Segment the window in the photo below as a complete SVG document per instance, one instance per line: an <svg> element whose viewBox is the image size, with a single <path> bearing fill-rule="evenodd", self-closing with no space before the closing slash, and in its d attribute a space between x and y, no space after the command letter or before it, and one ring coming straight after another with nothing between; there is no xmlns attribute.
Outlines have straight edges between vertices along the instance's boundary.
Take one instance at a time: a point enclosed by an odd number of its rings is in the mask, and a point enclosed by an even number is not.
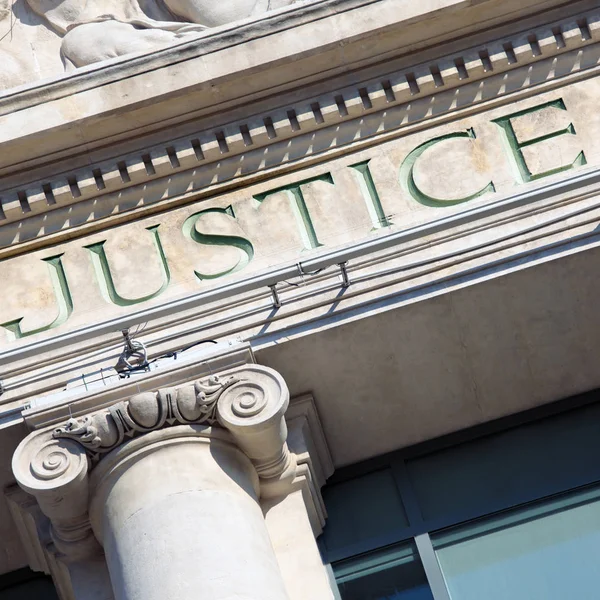
<svg viewBox="0 0 600 600"><path fill-rule="evenodd" d="M333 560L350 555L365 552L364 539L372 539L374 547L382 547L404 537L408 522L402 502L390 469L374 471L358 478L332 486L326 491L326 501L328 509L327 534L324 539L334 542L329 546L329 559ZM340 554L337 549L343 549Z"/></svg>
<svg viewBox="0 0 600 600"><path fill-rule="evenodd" d="M434 600L414 542L393 547L374 552L338 563L334 568L334 572L342 600Z"/></svg>
<svg viewBox="0 0 600 600"><path fill-rule="evenodd" d="M540 418L540 410L500 421L345 468L336 473L323 492L330 519L319 541L325 561L331 564L342 600L597 600L600 587L600 440L597 429L600 422L600 392L593 392L562 403L562 413L555 406L542 409L551 412Z"/></svg>
<svg viewBox="0 0 600 600"><path fill-rule="evenodd" d="M454 529L432 538L439 563L452 600L581 600L597 600L600 586L600 490L595 488L538 504Z"/></svg>

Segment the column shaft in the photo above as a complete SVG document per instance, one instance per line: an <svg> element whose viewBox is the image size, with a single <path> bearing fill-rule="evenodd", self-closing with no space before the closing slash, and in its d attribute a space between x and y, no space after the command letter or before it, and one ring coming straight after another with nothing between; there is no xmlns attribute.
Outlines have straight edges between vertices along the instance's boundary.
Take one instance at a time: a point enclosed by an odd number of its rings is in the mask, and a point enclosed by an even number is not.
<svg viewBox="0 0 600 600"><path fill-rule="evenodd" d="M250 461L231 441L227 432L202 426L177 426L148 434L128 442L104 458L92 474L91 520L94 530L104 546L116 600L287 600L287 595L257 498L258 478Z"/></svg>

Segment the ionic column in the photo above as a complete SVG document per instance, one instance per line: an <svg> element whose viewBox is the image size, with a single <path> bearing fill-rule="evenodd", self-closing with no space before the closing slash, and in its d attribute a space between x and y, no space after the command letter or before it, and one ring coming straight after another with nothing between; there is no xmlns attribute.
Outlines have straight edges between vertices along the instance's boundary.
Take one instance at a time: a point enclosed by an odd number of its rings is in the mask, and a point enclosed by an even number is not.
<svg viewBox="0 0 600 600"><path fill-rule="evenodd" d="M97 557L98 541L103 546L115 600L290 600L290 581L287 573L284 580L264 516L265 502L277 502L301 488L308 489L305 452L300 465L287 446L287 429L284 417L289 401L287 387L276 371L250 364L221 375L174 388L141 393L98 412L69 421L58 429L33 432L18 448L12 464L19 486L36 497L40 506L51 522L55 543L75 557ZM328 589L318 596L329 598Z"/></svg>
<svg viewBox="0 0 600 600"><path fill-rule="evenodd" d="M89 483L88 478L90 460L84 448L75 441L67 439L54 439L50 429L31 433L20 445L13 456L12 467L20 488L37 499L37 506L24 494L16 489L6 490L6 499L15 519L24 546L30 557L30 567L52 575L60 600L113 600L113 594L101 548L92 532L88 516Z"/></svg>

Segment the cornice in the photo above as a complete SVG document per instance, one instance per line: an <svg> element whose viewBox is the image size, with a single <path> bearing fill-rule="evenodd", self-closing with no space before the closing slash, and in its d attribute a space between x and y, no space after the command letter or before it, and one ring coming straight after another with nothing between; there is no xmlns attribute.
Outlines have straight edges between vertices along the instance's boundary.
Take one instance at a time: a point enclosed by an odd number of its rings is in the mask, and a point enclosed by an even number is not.
<svg viewBox="0 0 600 600"><path fill-rule="evenodd" d="M0 92L0 116L112 82L129 78L167 66L175 65L189 59L248 42L269 35L367 6L380 4L385 0L299 0L292 5L271 11L261 16L210 29L191 39L174 44L150 54L133 54L78 69L72 73L23 85ZM532 14L567 5L564 0L524 0L520 2L501 0L439 0L420 6L409 0L396 0L394 10L396 23L402 27L422 24L427 30L427 35L418 35L421 41L416 44L410 35L398 40L396 46L398 51L409 47L413 50L447 39L452 35L460 36L482 28L492 27L504 21L517 20ZM457 28L440 27L433 28L433 21L444 14L460 14ZM381 22L381 26L390 24Z"/></svg>
<svg viewBox="0 0 600 600"><path fill-rule="evenodd" d="M196 131L173 140L167 145L157 145L51 179L32 182L29 186L2 191L0 220L0 257L20 253L45 244L58 242L62 237L88 233L108 224L114 224L199 199L331 156L352 151L365 145L455 116L457 112L472 111L523 94L541 85L558 84L567 77L588 76L595 72L596 62L580 60L570 73L559 73L550 69L544 82L519 77L519 85L507 86L506 79L511 73L525 70L538 61L553 61L558 55L577 54L600 39L600 8L469 49L463 52L364 81L361 85L342 88L214 129ZM423 110L430 101L469 86L476 89L483 80L499 82L495 97L483 97L480 90L466 103L447 102L437 111ZM316 135L331 139L328 145L309 144L307 149L295 156L293 143L303 147L303 141ZM280 158L267 166L263 163L266 153L289 146L290 152L279 152ZM413 111L414 117L393 120L394 111ZM240 164L256 164L245 172ZM363 127L367 116L371 127Z"/></svg>
<svg viewBox="0 0 600 600"><path fill-rule="evenodd" d="M32 96L34 104L18 104L18 94L10 101L11 112L0 116L0 140L4 151L0 156L0 176L21 178L21 183L27 182L33 168L44 172L39 177L46 177L66 167L57 168L60 161L77 168L97 161L96 152L113 151L109 156L127 151L141 135L157 135L162 141L175 128L196 119L213 118L235 107L243 109L249 104L285 93L301 93L309 83L330 82L333 76L346 77L348 72L400 55L405 55L502 24L510 23L552 9L561 14L583 10L561 0L432 0L424 4L406 0L378 0L375 8L358 0L331 0L331 5L316 18L309 17L314 4L309 3L290 9L280 28L270 26L269 16L250 24L251 37L244 41L244 21L231 26L231 40L203 54L203 37L196 41L196 50L187 54L177 45L174 56L162 63L154 63L155 54L122 59L114 63L116 76L103 81L96 87L76 86L65 95L52 96L52 81ZM127 73L128 60L138 60L142 66L140 72ZM217 41L225 33L214 30L205 34ZM593 5L592 0L576 0L578 7ZM309 14L308 19L296 18L306 10ZM290 29L285 24L288 15L294 25ZM45 100L37 105L36 94Z"/></svg>
<svg viewBox="0 0 600 600"><path fill-rule="evenodd" d="M209 29L190 40L173 44L166 48L147 54L132 54L80 68L73 72L50 79L38 81L13 88L0 92L0 115L11 113L87 90L100 87L108 83L126 79L170 65L174 65L189 59L248 42L265 35L266 31L273 33L290 29L302 23L309 23L335 13L341 13L360 7L380 2L382 0L304 0L295 5L271 11L264 15Z"/></svg>

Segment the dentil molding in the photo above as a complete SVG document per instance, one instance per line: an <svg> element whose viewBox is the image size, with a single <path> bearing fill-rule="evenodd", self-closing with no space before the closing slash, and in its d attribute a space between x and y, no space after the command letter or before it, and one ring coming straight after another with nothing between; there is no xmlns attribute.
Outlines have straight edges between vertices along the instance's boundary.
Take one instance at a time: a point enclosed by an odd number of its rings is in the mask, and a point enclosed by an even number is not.
<svg viewBox="0 0 600 600"><path fill-rule="evenodd" d="M365 80L359 85L336 89L271 111L172 139L166 144L149 146L138 152L118 156L108 161L98 162L79 171L64 172L51 179L28 181L26 186L0 191L0 228L8 227L1 237L1 246L16 248L29 240L20 227L23 220L46 219L46 213L52 212L58 223L65 211L65 223L49 232L42 226L34 229L40 239L49 235L54 240L73 227L68 216L76 204L80 215L78 227L89 226L96 220L114 220L119 213L135 212L137 216L154 205L189 201L190 194L213 193L242 178L247 179L282 168L289 168L294 156L276 150L299 138L310 137L326 129L347 127L347 123L403 107L415 107L412 112L418 112L422 104L446 92L488 80L498 80L502 96L509 94L502 83L507 74L545 60L554 60L561 55L580 52L600 39L600 10L591 10L572 17L473 47L437 59ZM235 168L242 158L264 154L268 147L270 156L282 154L278 164L261 165L255 172L245 172ZM350 141L336 140L327 152L355 147L362 140L354 137ZM417 120L425 121L455 112L457 107L451 104ZM525 77L517 87L511 84L511 94L523 92L536 84ZM574 67L571 74L588 70L597 65L583 59ZM302 164L324 151L316 148L302 155ZM123 202L123 193L130 197L145 197L144 206L137 203ZM85 205L95 206L98 198L102 198L104 211L86 210ZM374 139L391 131L386 127L366 135ZM167 194L160 184L166 177L169 181L168 190L178 190L175 194ZM562 78L561 74L551 69L546 81ZM413 119L393 128L403 130L414 124ZM476 96L471 104L481 104L482 98ZM157 188L149 194L149 185Z"/></svg>

